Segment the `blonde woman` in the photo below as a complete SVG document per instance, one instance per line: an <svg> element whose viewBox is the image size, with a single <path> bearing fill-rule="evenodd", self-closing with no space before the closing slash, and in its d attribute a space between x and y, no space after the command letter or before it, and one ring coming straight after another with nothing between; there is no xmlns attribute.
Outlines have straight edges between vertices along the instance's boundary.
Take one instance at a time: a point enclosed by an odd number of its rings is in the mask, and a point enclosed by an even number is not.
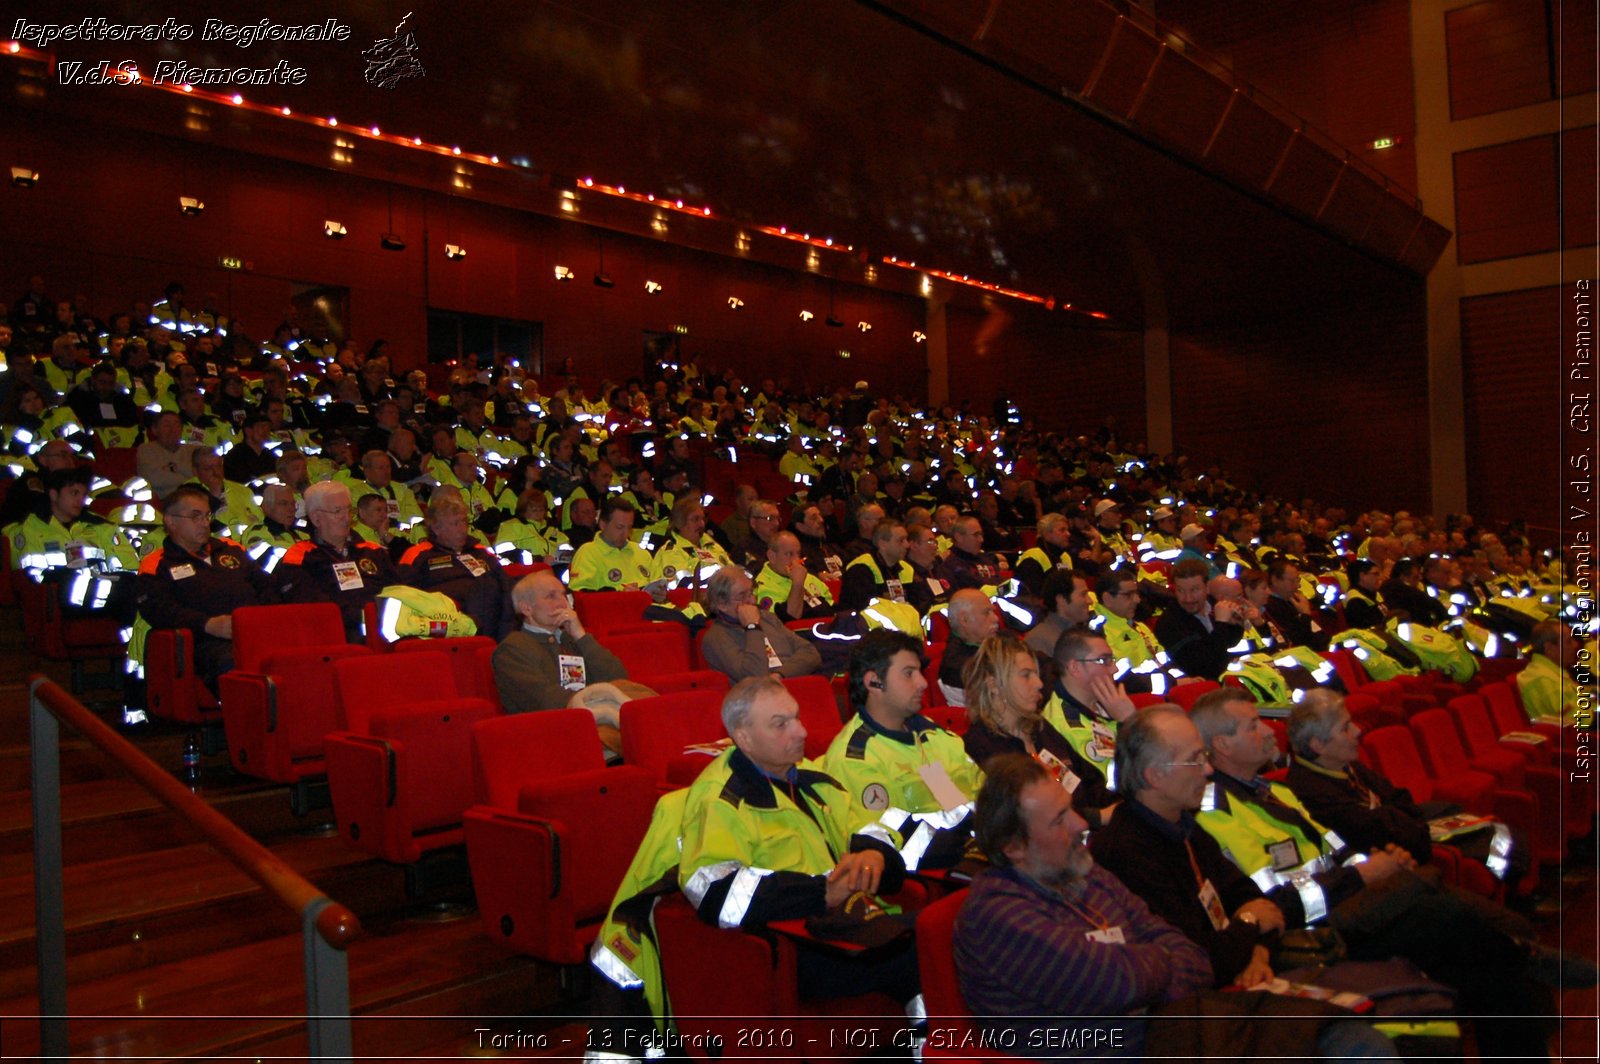
<svg viewBox="0 0 1600 1064"><path fill-rule="evenodd" d="M963 671L969 723L964 739L967 754L980 766L999 754L1021 753L1040 761L1072 796L1073 807L1094 829L1108 820L1117 800L1100 769L1082 757L1058 731L1046 723L1040 713L1040 698L1043 687L1037 659L1025 643L1010 634L997 634L983 641Z"/></svg>

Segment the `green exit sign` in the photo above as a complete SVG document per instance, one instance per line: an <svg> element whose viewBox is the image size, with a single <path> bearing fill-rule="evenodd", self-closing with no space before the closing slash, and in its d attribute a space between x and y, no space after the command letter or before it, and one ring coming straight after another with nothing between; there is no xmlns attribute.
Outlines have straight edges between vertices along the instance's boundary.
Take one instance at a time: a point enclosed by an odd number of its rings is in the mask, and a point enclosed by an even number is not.
<svg viewBox="0 0 1600 1064"><path fill-rule="evenodd" d="M679 335L687 335L689 332L688 326L680 324L673 326L673 331Z"/></svg>
<svg viewBox="0 0 1600 1064"><path fill-rule="evenodd" d="M232 270L243 270L247 268L247 263L241 258L230 256L221 256L219 259L219 264L222 268Z"/></svg>
<svg viewBox="0 0 1600 1064"><path fill-rule="evenodd" d="M1395 138L1386 137L1377 139L1372 142L1372 148L1375 150L1382 150L1394 147L1397 142Z"/></svg>

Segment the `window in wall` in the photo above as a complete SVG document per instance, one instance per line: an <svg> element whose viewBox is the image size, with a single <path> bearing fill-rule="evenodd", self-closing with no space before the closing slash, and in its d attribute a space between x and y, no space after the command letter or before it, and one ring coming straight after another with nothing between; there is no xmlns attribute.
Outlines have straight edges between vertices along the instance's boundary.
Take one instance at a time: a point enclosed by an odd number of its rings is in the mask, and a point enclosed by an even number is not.
<svg viewBox="0 0 1600 1064"><path fill-rule="evenodd" d="M505 354L518 362L528 376L543 376L542 323L522 321L428 308L428 342L429 362L435 364L458 364L469 355L477 356L480 367L490 364L497 354Z"/></svg>

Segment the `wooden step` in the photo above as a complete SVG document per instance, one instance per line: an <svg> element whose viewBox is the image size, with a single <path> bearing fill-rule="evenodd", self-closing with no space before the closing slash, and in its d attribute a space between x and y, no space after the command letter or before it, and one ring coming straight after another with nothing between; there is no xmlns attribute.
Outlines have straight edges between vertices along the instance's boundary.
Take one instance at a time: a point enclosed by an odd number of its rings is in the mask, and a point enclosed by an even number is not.
<svg viewBox="0 0 1600 1064"><path fill-rule="evenodd" d="M63 860L69 865L146 852L198 841L192 829L131 779L120 777L69 785L62 788ZM290 808L288 787L240 776L217 764L207 769L196 792L245 831L259 839L271 839L306 829L324 818L332 820L331 809L304 819L295 817ZM0 793L0 877L20 874L31 870L33 840L31 794L15 792Z"/></svg>
<svg viewBox="0 0 1600 1064"><path fill-rule="evenodd" d="M193 845L71 866L64 870L69 985L78 985L89 980L297 931L298 921L282 907L270 904L255 883L204 844ZM270 849L330 896L345 902L362 920L391 914L407 906L403 869L364 856L336 836L284 840ZM18 996L35 991L35 934L32 877L30 873L0 880L0 998Z"/></svg>
<svg viewBox="0 0 1600 1064"><path fill-rule="evenodd" d="M259 1052L256 1047L286 1045L303 1057L305 1005L301 938L297 933L122 974L68 990L71 1053L160 1060ZM349 954L352 1013L364 1016L429 1014L428 1009L446 1009L467 1018L488 1010L518 1016L555 1003L556 972L552 968L508 953L483 935L475 915L446 922L405 919L371 925ZM31 1056L38 1051L37 999L31 995L0 1001L0 1040L8 1057ZM366 1055L365 1044L383 1039L384 1021L368 1020L358 1030L357 1050Z"/></svg>

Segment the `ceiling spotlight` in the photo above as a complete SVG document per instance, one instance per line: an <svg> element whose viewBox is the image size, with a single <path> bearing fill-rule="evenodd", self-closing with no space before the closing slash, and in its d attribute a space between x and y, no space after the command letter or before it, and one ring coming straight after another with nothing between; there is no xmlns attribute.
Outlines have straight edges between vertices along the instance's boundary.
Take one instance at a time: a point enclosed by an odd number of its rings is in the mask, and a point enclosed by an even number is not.
<svg viewBox="0 0 1600 1064"><path fill-rule="evenodd" d="M467 253L465 248L460 245L447 243L445 246L445 254L447 259L454 261L458 261L465 258Z"/></svg>
<svg viewBox="0 0 1600 1064"><path fill-rule="evenodd" d="M825 319L825 324L830 327L836 328L840 328L844 327L844 322L831 314Z"/></svg>
<svg viewBox="0 0 1600 1064"><path fill-rule="evenodd" d="M189 197L180 197L180 213L186 216L198 216L202 214L205 208L205 204L197 198Z"/></svg>
<svg viewBox="0 0 1600 1064"><path fill-rule="evenodd" d="M597 271L593 277L593 283L598 287L604 288L608 289L614 287L614 282L608 274L602 271Z"/></svg>
<svg viewBox="0 0 1600 1064"><path fill-rule="evenodd" d="M743 300L735 296L730 296L727 301L730 309L737 310L742 309L745 304Z"/></svg>
<svg viewBox="0 0 1600 1064"><path fill-rule="evenodd" d="M646 293L651 295L660 294L663 290L663 285L652 280L647 280L644 285Z"/></svg>
<svg viewBox="0 0 1600 1064"><path fill-rule="evenodd" d="M869 322L863 321L858 321L857 327L861 333L866 333L872 331L872 326Z"/></svg>
<svg viewBox="0 0 1600 1064"><path fill-rule="evenodd" d="M326 220L324 224L324 232L326 237L330 239L341 239L347 234L348 230L341 222L334 220Z"/></svg>
<svg viewBox="0 0 1600 1064"><path fill-rule="evenodd" d="M574 273L569 267L562 265L556 265L554 268L555 279L562 282L569 282L574 279Z"/></svg>
<svg viewBox="0 0 1600 1064"><path fill-rule="evenodd" d="M800 318L803 322L808 322L814 319L814 313L804 309L798 313Z"/></svg>
<svg viewBox="0 0 1600 1064"><path fill-rule="evenodd" d="M10 172L12 185L19 188L32 188L37 182L40 176L37 172L25 167L11 167Z"/></svg>
<svg viewBox="0 0 1600 1064"><path fill-rule="evenodd" d="M386 233L381 236L380 241L381 246L384 250L395 251L403 251L406 246L405 241L398 235L390 233Z"/></svg>
<svg viewBox="0 0 1600 1064"><path fill-rule="evenodd" d="M925 342L927 338L926 334L919 330L914 330L912 334L913 341L916 343L920 343Z"/></svg>

